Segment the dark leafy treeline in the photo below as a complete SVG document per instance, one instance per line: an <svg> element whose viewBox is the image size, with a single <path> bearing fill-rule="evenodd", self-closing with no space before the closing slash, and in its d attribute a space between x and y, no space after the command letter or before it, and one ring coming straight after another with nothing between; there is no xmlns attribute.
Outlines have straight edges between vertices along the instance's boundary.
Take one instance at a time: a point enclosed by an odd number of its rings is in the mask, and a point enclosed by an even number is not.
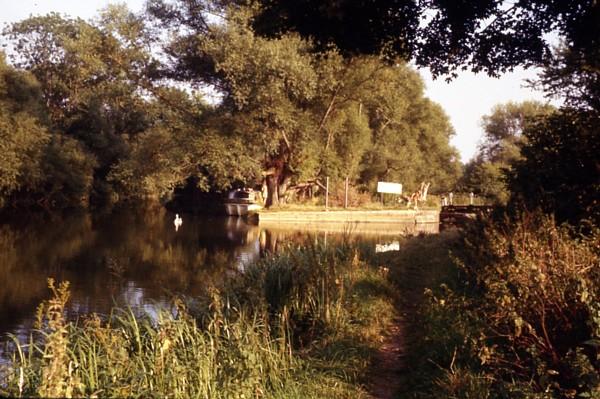
<svg viewBox="0 0 600 399"><path fill-rule="evenodd" d="M92 22L52 14L33 17L10 26L4 34L14 48L9 52L12 67L2 60L0 94L2 123L7 152L0 168L1 196L4 205L72 206L131 198L167 196L191 176L201 190L223 190L235 185L267 183L269 205L276 205L300 184L318 186L324 176L341 179L346 178L366 190L373 189L377 180L397 180L410 187L427 178L438 191L452 188L460 172L457 151L448 144L453 130L442 109L423 96L423 84L418 74L403 62L390 63L377 56L344 57L334 47L319 53L311 42L290 33L270 40L256 35L250 26L252 7L224 7L218 2L198 3L196 9L186 2L165 3L152 1L146 15L134 15L122 6L110 6ZM208 103L202 95L208 91L216 95L220 101Z"/></svg>
<svg viewBox="0 0 600 399"><path fill-rule="evenodd" d="M295 31L325 47L334 43L347 55L385 53L392 56L413 57L418 65L431 67L435 74L455 73L460 69L470 69L495 75L518 66L530 66L551 63L555 60L552 53L551 34L559 34L567 46L571 59L581 66L591 61L590 55L597 54L600 31L600 5L594 0L579 0L564 2L545 0L519 0L508 2L501 0L467 0L458 2L435 0L371 0L367 1L301 0L260 0L261 9L254 21L257 31L269 36L276 36L284 32ZM580 81L598 80L582 68L575 68ZM237 0L242 3L248 0Z"/></svg>

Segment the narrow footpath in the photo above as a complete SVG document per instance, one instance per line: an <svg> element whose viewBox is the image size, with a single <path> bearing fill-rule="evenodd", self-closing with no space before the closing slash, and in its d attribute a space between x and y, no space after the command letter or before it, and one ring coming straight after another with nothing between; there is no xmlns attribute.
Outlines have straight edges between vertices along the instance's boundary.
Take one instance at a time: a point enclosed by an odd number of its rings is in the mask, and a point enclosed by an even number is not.
<svg viewBox="0 0 600 399"><path fill-rule="evenodd" d="M404 366L403 360L405 347L404 343L403 320L398 317L390 328L388 334L384 337L384 341L374 361L371 380L369 387L369 391L374 399L390 399L395 398L397 393L401 390L401 381L400 376Z"/></svg>
<svg viewBox="0 0 600 399"><path fill-rule="evenodd" d="M426 288L438 287L446 279L449 268L448 264L452 262L450 251L457 241L458 235L456 230L442 233L411 237L401 241L400 250L381 254L379 262L388 266L390 270L389 277L398 289L399 299L397 303L398 316L385 334L382 345L374 361L368 385L368 390L373 399L389 399L407 397L411 397L410 392L411 387L406 386L405 373L408 366L405 359L409 358L410 344L411 340L420 339L418 327L411 323L425 297L424 292Z"/></svg>

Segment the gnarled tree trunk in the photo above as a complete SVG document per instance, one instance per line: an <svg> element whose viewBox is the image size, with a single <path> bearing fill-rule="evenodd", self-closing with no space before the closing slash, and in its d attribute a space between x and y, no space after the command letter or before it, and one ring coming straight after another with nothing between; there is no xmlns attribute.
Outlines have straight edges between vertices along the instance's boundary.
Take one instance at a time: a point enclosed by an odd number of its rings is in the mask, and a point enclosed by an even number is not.
<svg viewBox="0 0 600 399"><path fill-rule="evenodd" d="M268 208L275 207L279 205L278 185L279 175L278 173L273 172L266 175L267 197L264 205Z"/></svg>
<svg viewBox="0 0 600 399"><path fill-rule="evenodd" d="M271 167L264 173L267 190L267 195L265 205L268 208L277 206L285 202L285 196L291 182L292 174L286 166L283 160L279 159L271 162Z"/></svg>

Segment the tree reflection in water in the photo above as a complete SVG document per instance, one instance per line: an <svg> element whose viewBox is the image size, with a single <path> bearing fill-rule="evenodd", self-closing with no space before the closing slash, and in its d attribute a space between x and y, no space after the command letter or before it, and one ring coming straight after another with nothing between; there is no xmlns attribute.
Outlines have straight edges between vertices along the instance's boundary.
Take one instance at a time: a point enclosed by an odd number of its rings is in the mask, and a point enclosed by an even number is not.
<svg viewBox="0 0 600 399"><path fill-rule="evenodd" d="M71 300L68 307L69 317L92 312L107 314L114 305L129 306L136 311L153 313L157 306L167 306L174 293L201 297L209 287L219 287L231 276L244 271L246 266L267 253L274 253L289 243L303 243L326 239L330 242L337 240L367 240L359 231L348 231L348 227L326 227L303 229L292 227L272 226L265 228L249 224L244 219L233 217L197 217L186 215L185 222L177 232L172 228L174 215L161 208L118 210L108 214L92 215L87 213L20 218L0 224L0 279L5 282L0 288L0 332L26 333L31 327L36 306L49 295L46 281L49 276L58 281L67 280L71 282ZM385 227L377 228L372 226L368 228L376 232L399 235L403 232Z"/></svg>

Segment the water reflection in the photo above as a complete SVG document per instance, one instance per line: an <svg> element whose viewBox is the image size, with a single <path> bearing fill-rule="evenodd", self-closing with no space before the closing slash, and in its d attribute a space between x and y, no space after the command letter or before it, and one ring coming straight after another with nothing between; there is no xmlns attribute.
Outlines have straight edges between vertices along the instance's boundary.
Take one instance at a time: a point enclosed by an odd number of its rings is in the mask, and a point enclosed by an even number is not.
<svg viewBox="0 0 600 399"><path fill-rule="evenodd" d="M47 278L52 277L58 281L71 281L71 300L67 311L70 317L93 312L107 314L115 304L152 312L159 306L168 304L173 294L202 295L209 286L218 286L230 276L244 271L247 266L265 253L278 251L284 244L309 240L338 240L342 235L360 241L373 234L384 237L381 242L390 242L390 236L414 232L414 226L356 225L287 226L283 225L259 226L248 224L242 218L230 217L201 218L184 215L185 222L174 228L174 215L161 208L154 209L123 210L104 215L74 214L63 217L49 216L42 218L20 219L0 225L0 280L4 282L0 287L0 332L27 332L31 326L36 306L48 296Z"/></svg>

